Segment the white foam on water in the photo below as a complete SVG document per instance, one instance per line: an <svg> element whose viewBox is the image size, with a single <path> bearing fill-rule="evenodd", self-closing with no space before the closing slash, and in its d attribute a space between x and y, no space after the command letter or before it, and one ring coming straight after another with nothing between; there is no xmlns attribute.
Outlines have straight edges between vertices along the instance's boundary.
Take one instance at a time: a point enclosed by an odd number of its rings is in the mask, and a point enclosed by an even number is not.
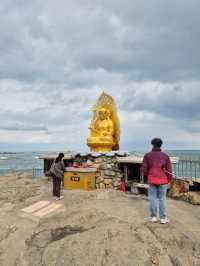
<svg viewBox="0 0 200 266"><path fill-rule="evenodd" d="M0 159L1 160L8 160L8 157L1 156Z"/></svg>

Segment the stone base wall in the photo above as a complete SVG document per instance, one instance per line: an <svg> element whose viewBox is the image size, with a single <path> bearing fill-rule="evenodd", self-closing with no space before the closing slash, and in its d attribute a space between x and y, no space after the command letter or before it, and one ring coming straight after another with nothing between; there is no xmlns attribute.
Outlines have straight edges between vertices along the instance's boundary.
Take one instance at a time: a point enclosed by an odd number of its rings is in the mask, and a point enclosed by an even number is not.
<svg viewBox="0 0 200 266"><path fill-rule="evenodd" d="M124 176L123 170L120 168L117 160L118 156L117 154L110 156L104 154L100 154L102 155L96 156L91 155L83 156L79 155L75 157L74 162L75 164L80 165L91 167L93 167L97 169L96 180L96 188L99 189L111 188L117 190L119 189L120 183ZM124 157L126 156L125 154Z"/></svg>

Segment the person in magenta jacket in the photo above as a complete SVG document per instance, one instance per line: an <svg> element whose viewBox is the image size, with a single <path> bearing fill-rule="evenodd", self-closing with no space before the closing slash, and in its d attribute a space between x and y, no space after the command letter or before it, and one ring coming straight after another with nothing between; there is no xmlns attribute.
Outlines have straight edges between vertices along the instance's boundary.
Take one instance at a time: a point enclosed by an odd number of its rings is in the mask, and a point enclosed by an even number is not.
<svg viewBox="0 0 200 266"><path fill-rule="evenodd" d="M142 167L142 171L146 177L147 175L149 187L148 192L149 201L150 217L151 222L157 222L157 198L159 202L159 209L160 223L164 224L169 222L169 220L166 216L166 199L167 185L171 182L172 176L172 167L171 162L169 156L165 153L161 151L161 147L163 143L160 138L155 138L150 142L153 146L152 151L144 155Z"/></svg>

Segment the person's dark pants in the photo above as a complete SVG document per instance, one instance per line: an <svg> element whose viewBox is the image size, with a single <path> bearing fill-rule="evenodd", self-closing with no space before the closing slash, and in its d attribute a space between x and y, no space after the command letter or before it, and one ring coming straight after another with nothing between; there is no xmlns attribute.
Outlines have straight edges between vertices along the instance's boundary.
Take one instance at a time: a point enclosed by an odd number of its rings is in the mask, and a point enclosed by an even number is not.
<svg viewBox="0 0 200 266"><path fill-rule="evenodd" d="M60 197L61 183L61 179L57 178L54 178L53 176L53 196Z"/></svg>

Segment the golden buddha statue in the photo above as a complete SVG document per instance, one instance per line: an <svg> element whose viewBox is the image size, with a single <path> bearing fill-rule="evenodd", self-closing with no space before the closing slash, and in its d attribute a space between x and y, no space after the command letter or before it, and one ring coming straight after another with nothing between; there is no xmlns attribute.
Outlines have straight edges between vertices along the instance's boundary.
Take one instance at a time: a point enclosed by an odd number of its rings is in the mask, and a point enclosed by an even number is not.
<svg viewBox="0 0 200 266"><path fill-rule="evenodd" d="M90 147L91 151L100 152L108 152L114 150L119 150L120 128L119 121L118 117L115 103L113 98L107 94L103 92L93 109L94 114L93 117L90 128L90 135L88 139L87 140L87 145Z"/></svg>

